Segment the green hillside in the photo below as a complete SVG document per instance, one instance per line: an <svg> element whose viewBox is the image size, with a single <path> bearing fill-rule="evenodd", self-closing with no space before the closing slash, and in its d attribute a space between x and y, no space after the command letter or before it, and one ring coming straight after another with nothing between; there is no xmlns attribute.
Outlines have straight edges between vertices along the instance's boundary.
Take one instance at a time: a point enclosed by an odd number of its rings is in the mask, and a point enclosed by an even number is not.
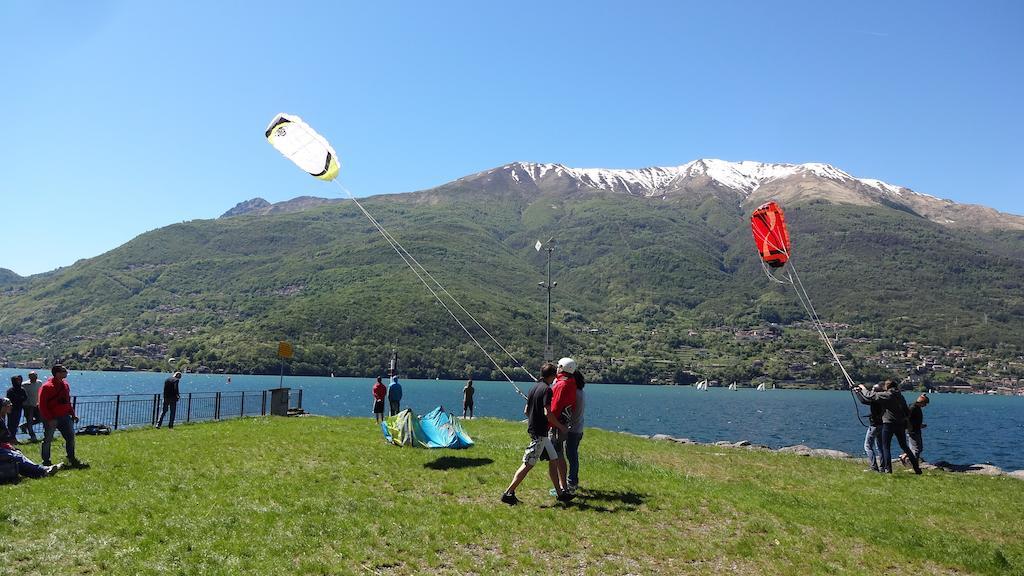
<svg viewBox="0 0 1024 576"><path fill-rule="evenodd" d="M110 252L0 289L0 354L13 360L62 358L84 367L170 368L167 363L244 373L277 371L274 349L279 338L295 342L298 355L288 368L295 373L368 375L380 372L396 340L403 355L403 373L413 377L499 377L491 365L351 202L288 213L191 221L149 232ZM534 251L535 240L556 237L553 342L556 355L571 353L584 358L597 379L640 383L656 375L700 374L730 379L780 375L781 364L794 361L786 349L805 350L800 360L820 364L812 376L826 382L836 379L811 331L790 325L772 342L739 342L732 331L806 320L791 289L768 282L756 260L747 219L749 210L711 195L650 199L610 193L528 194L487 190L455 183L429 192L369 198L363 204L518 359L535 368L542 356L544 332L544 253ZM847 335L1016 351L1024 349L1024 234L949 229L903 211L814 202L786 206L794 247L794 262L823 319L850 324ZM489 350L511 370L512 362L493 345Z"/></svg>

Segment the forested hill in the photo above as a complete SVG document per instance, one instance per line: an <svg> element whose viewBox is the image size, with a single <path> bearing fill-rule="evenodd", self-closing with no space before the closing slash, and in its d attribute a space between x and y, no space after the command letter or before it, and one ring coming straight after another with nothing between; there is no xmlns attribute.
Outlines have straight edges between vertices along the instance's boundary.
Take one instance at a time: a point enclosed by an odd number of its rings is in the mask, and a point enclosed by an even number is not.
<svg viewBox="0 0 1024 576"><path fill-rule="evenodd" d="M15 284L22 280L22 277L10 270L4 268L0 268L0 287Z"/></svg>
<svg viewBox="0 0 1024 576"><path fill-rule="evenodd" d="M749 230L749 212L768 197L783 200L793 242L794 262L822 318L843 325L843 336L1018 351L1024 348L1024 219L978 207L965 207L895 187L896 191L829 173L799 172L760 180L728 181L713 170L615 179L611 176L525 169L544 165L512 164L421 192L370 198L360 201L515 357L535 369L542 357L545 325L544 252L535 251L535 241L555 237L552 336L555 355L577 354L598 380L643 382L654 376L783 377L779 367L798 359L816 367L813 378L835 379L821 349L798 324L805 316L790 288L769 282L758 263ZM490 363L352 203L306 198L276 206L254 199L219 219L191 221L148 232L114 250L66 268L21 280L0 275L0 357L12 361L64 359L80 367L163 369L180 365L241 373L277 371L276 342L285 338L297 346L289 371L312 374L367 375L380 373L397 341L405 375L424 377L494 377ZM753 327L772 331L771 341L753 341L742 334ZM493 345L489 351L510 370L513 362Z"/></svg>

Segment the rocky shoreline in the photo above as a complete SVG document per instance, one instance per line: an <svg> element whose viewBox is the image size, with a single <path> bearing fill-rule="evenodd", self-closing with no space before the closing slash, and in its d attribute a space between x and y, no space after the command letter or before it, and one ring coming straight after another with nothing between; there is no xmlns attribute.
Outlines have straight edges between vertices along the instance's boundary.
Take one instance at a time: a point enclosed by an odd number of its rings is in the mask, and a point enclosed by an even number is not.
<svg viewBox="0 0 1024 576"><path fill-rule="evenodd" d="M663 434L645 435L628 433L634 436L659 441L665 441L683 444L701 445L754 450L760 450L794 454L811 457L858 460L866 460L838 450L813 448L803 445L788 446L776 449L744 440L736 442L720 441L709 443L698 442L687 438L678 438ZM989 464L971 464L967 465L955 464L944 461L922 462L921 469L940 470L948 472L989 476L1004 476L1017 479L1024 480L1024 470L1006 471L996 466Z"/></svg>

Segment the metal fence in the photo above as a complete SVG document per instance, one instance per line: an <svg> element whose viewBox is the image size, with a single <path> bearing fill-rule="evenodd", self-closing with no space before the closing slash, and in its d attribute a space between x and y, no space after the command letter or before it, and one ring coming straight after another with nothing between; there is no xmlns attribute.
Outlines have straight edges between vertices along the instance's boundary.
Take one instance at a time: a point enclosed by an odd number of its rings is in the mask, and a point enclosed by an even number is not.
<svg viewBox="0 0 1024 576"><path fill-rule="evenodd" d="M78 426L105 425L114 429L157 424L163 405L162 394L118 394L114 395L90 395L72 396L72 402L79 420ZM177 403L175 421L181 423L216 420L248 416L266 415L270 410L271 390L257 391L203 392L194 392L181 395ZM288 409L302 409L302 389L293 389L289 391Z"/></svg>

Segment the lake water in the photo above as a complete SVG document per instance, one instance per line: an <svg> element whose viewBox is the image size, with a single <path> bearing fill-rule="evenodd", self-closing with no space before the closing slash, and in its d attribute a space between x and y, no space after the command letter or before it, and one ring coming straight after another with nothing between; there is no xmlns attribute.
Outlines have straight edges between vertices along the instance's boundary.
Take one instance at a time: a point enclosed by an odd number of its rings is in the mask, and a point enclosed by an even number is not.
<svg viewBox="0 0 1024 576"><path fill-rule="evenodd" d="M640 386L589 384L587 390L586 424L591 427L642 434L661 433L702 442L746 440L775 448L796 444L835 449L862 456L864 429L855 416L855 406L849 391L775 390L759 392L752 389L695 391L692 387ZM1006 470L1024 469L1024 397L936 394L925 411L925 460L945 460L960 464L991 463ZM303 408L312 413L333 416L372 416L371 378L287 377L284 386L303 389ZM161 393L166 373L72 372L68 379L75 395ZM439 404L460 415L463 381L438 380L403 380L403 405L423 414ZM524 403L508 382L476 381L476 415L521 421ZM278 376L232 375L230 385L225 375L185 374L181 384L182 393L265 389L278 387ZM5 390L13 373L27 374L27 370L0 369ZM523 383L518 385L525 393L532 384ZM904 394L911 403L916 394ZM472 436L472 422L465 425Z"/></svg>

